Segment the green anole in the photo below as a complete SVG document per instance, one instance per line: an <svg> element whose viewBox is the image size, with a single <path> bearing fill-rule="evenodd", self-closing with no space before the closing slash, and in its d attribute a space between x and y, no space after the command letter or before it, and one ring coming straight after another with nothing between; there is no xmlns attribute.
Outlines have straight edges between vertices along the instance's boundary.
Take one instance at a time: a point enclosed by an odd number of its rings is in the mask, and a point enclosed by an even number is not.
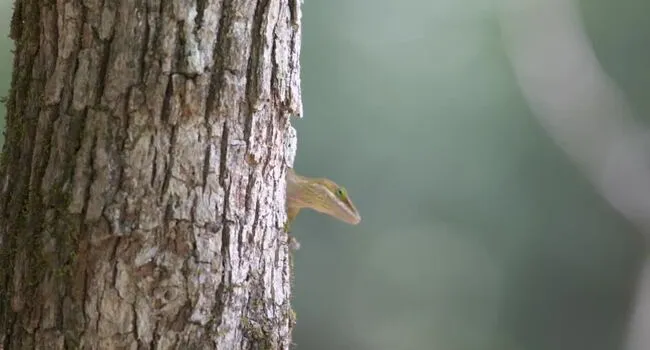
<svg viewBox="0 0 650 350"><path fill-rule="evenodd" d="M286 176L287 213L288 219L284 226L285 231L289 232L291 225L302 208L308 208L331 216L352 225L358 224L361 220L359 213L349 197L346 190L329 179L321 178L310 178L296 174L292 168L288 168Z"/></svg>

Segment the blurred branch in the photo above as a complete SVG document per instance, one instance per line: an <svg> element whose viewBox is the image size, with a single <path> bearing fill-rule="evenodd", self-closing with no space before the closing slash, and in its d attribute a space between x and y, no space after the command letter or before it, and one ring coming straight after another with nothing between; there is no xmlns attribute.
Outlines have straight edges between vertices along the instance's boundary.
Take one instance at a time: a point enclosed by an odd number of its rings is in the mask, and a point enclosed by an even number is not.
<svg viewBox="0 0 650 350"><path fill-rule="evenodd" d="M646 236L650 231L650 169L647 130L634 116L623 94L601 67L594 53L583 27L577 6L572 0L500 0L501 24L506 50L514 70L516 78L524 97L540 122L555 140L584 171L596 188L615 209L640 228ZM644 268L637 293L639 299L636 303L628 341L628 350L650 349L650 333L643 330L650 330L650 259Z"/></svg>

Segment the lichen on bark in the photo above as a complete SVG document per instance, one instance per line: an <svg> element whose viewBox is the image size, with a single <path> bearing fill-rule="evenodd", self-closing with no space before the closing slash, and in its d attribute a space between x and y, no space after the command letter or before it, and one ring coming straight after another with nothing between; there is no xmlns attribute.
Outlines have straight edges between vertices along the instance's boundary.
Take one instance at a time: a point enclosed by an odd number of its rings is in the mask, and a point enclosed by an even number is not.
<svg viewBox="0 0 650 350"><path fill-rule="evenodd" d="M294 318L290 303L290 253L286 236L281 229L285 219L284 166L294 163L295 134L288 117L302 114L300 87L300 0L215 0L55 1L17 0L10 33L16 44L12 85L7 104L7 128L0 175L0 342L5 350L21 348L150 348L289 349Z"/></svg>

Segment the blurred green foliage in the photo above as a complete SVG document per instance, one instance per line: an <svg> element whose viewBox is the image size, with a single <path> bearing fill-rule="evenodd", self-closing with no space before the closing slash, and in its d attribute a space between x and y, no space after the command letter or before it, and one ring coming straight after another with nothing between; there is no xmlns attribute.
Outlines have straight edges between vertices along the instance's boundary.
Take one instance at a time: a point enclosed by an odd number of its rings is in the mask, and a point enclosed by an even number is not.
<svg viewBox="0 0 650 350"><path fill-rule="evenodd" d="M333 0L304 3L303 74L305 118L294 123L298 127L299 145L296 168L307 174L328 176L346 185L364 218L360 226L350 227L315 214L301 216L294 227L303 247L297 252L296 305L298 316L296 343L304 349L545 349L619 349L641 253L637 232L605 203L536 122L518 90L504 52L496 16L490 1L442 1ZM614 3L598 0L581 3L588 31L604 67L625 90L641 115L650 109L646 96L650 81L646 67L650 54L647 41L649 4L636 0Z"/></svg>
<svg viewBox="0 0 650 350"><path fill-rule="evenodd" d="M385 349L496 350L619 349L642 251L636 231L605 203L533 118L516 85L504 51L491 0L405 0L332 0L304 2L302 68L305 117L293 123L298 130L299 144L296 168L306 175L329 177L346 186L364 218L360 226L350 226L308 211L300 216L292 229L303 247L296 254L295 306L298 319L295 340L299 349ZM650 111L650 99L645 99L650 85L650 47L648 40L650 2L639 0L581 2L585 23L601 63L627 94L640 116ZM0 89L5 95L10 81L10 40L0 34ZM11 6L5 5L1 30L7 33Z"/></svg>

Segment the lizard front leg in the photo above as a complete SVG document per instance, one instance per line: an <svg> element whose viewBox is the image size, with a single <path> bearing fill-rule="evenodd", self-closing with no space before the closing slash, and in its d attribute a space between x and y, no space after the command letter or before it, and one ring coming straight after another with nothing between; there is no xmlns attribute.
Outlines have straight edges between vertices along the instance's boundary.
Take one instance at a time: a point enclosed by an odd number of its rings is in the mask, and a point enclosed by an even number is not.
<svg viewBox="0 0 650 350"><path fill-rule="evenodd" d="M291 205L287 205L287 219L284 225L284 230L287 234L290 247L294 250L298 250L300 248L300 244L294 236L290 234L291 225L297 216L300 210L300 207L295 207Z"/></svg>

